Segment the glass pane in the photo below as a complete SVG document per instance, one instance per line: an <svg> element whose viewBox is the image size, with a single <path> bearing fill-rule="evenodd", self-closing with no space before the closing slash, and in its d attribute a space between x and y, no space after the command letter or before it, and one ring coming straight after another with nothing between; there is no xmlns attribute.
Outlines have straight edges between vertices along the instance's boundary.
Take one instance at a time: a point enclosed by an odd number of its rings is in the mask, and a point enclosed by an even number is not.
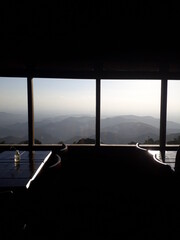
<svg viewBox="0 0 180 240"><path fill-rule="evenodd" d="M138 142L144 144L159 144L159 136L160 114L160 98L161 80L102 80L101 83L101 143L110 144L132 144Z"/></svg>
<svg viewBox="0 0 180 240"><path fill-rule="evenodd" d="M95 143L95 80L91 80L83 79L85 80L73 79L56 79L34 78L33 82L34 84L34 102L35 124L35 138L37 143L49 144L68 143Z"/></svg>
<svg viewBox="0 0 180 240"><path fill-rule="evenodd" d="M180 103L180 80L169 80L168 83L168 89L167 108L167 134L166 136L167 144L180 144L180 107L179 109Z"/></svg>
<svg viewBox="0 0 180 240"><path fill-rule="evenodd" d="M27 79L25 78L18 78L0 77L0 144L12 144L27 143L28 137L28 127L27 94Z"/></svg>

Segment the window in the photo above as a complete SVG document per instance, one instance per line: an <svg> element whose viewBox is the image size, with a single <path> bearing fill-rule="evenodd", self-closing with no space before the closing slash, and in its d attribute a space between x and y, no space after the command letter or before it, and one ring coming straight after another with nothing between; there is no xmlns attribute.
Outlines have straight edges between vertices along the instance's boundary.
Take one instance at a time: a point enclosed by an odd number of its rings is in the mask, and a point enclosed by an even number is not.
<svg viewBox="0 0 180 240"><path fill-rule="evenodd" d="M167 123L166 140L167 144L180 144L180 108L179 110L180 102L180 94L179 96L180 90L180 81L178 80L168 80L168 89L167 108Z"/></svg>
<svg viewBox="0 0 180 240"><path fill-rule="evenodd" d="M28 124L27 103L27 79L25 78L4 77L0 77L0 144L18 144L27 143L28 137Z"/></svg>
<svg viewBox="0 0 180 240"><path fill-rule="evenodd" d="M176 80L168 80L168 91L166 97L166 87L161 80L135 79L102 79L100 80L84 78L85 79L78 78L74 79L70 78L33 78L33 91L34 121L31 125L31 118L29 118L30 123L29 128L30 134L34 126L34 135L28 134L28 106L31 110L31 98L28 98L30 102L27 106L27 92L31 93L31 85L27 84L27 79L20 77L0 77L0 89L1 93L0 102L0 144L17 144L28 143L28 137L31 143L33 135L35 139L35 144L58 144L65 143L69 144L78 143L116 144L133 144L138 142L142 144L154 144L165 150L162 133L166 135L166 144L180 144L180 118L178 112L178 107L180 103L180 99L178 94L180 90L180 81ZM167 96L167 124L164 124L166 119L161 115L161 120L160 122L161 95L164 94L163 103ZM166 108L165 103L162 109ZM162 127L163 125L168 127L166 128Z"/></svg>
<svg viewBox="0 0 180 240"><path fill-rule="evenodd" d="M130 144L134 143L159 144L160 111L160 96L161 80L102 80L101 85L101 142L108 144Z"/></svg>
<svg viewBox="0 0 180 240"><path fill-rule="evenodd" d="M48 144L69 143L69 144L76 143L95 143L95 111L96 107L95 98L96 93L95 84L95 80L91 79L75 79L33 78L34 94L34 121L35 135L36 143Z"/></svg>

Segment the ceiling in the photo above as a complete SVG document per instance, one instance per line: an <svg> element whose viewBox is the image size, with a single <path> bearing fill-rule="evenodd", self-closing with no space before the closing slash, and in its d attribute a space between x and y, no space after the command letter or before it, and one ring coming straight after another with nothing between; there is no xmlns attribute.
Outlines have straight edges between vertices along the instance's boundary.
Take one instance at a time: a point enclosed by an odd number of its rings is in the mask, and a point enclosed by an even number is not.
<svg viewBox="0 0 180 240"><path fill-rule="evenodd" d="M73 1L71 0L42 2L36 1L36 3L21 0L19 1L6 1L1 5L0 24L1 33L0 62L1 68L14 67L22 67L32 65L45 64L46 66L66 62L91 62L118 61L125 62L156 62L165 63L174 62L179 63L180 59L179 34L179 9L173 1L169 3L164 1L162 4L157 4L157 1L131 1L129 0L116 2L104 0L101 4L96 1Z"/></svg>

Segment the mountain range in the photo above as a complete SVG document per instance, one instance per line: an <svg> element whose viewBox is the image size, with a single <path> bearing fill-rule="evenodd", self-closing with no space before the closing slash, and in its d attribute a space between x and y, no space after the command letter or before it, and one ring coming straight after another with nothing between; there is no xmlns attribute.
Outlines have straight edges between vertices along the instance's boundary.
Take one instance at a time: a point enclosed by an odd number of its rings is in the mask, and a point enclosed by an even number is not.
<svg viewBox="0 0 180 240"><path fill-rule="evenodd" d="M125 144L133 142L138 142L143 143L149 139L153 139L155 141L159 140L159 127L160 123L159 119L149 116L123 115L118 116L103 118L101 120L101 142L108 144ZM84 138L95 139L95 117L89 116L67 116L63 115L59 116L45 118L41 120L35 121L34 125L35 135L35 139L38 139L41 143L48 144L61 142L68 143L75 143ZM0 143L18 143L22 142L27 141L28 137L27 138L28 127L27 118L25 115L0 112ZM167 124L167 139L172 140L180 134L180 124L176 122L169 121Z"/></svg>

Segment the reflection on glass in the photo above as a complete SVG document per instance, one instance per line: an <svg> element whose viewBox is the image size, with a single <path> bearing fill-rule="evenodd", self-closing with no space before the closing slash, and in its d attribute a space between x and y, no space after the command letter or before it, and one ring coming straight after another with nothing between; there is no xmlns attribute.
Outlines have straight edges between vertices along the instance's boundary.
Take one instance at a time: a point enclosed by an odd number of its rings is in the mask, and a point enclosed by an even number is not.
<svg viewBox="0 0 180 240"><path fill-rule="evenodd" d="M180 80L168 80L168 89L167 108L167 127L166 138L167 144L180 144L180 112L179 108L180 104Z"/></svg>
<svg viewBox="0 0 180 240"><path fill-rule="evenodd" d="M133 144L138 142L148 144L159 144L159 136L160 114L160 98L161 80L101 80L101 143L110 144Z"/></svg>
<svg viewBox="0 0 180 240"><path fill-rule="evenodd" d="M95 143L95 80L91 79L90 80L86 79L81 80L77 79L55 79L33 78L34 94L35 133L36 143L50 144L67 143Z"/></svg>
<svg viewBox="0 0 180 240"><path fill-rule="evenodd" d="M17 144L27 143L28 135L28 124L27 103L27 79L25 78L4 77L0 77L0 144Z"/></svg>

